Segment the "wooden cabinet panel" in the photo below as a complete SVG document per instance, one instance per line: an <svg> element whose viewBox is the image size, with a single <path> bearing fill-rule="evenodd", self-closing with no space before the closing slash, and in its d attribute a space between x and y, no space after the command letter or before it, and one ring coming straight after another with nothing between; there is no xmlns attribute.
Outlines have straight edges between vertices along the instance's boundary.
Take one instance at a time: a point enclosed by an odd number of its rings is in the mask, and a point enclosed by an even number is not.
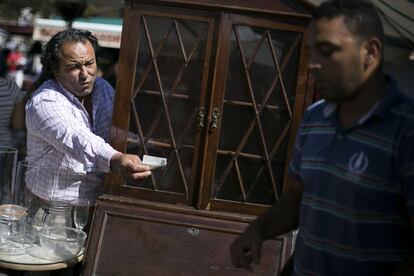
<svg viewBox="0 0 414 276"><path fill-rule="evenodd" d="M232 267L229 253L229 245L242 231L247 225L247 217L238 219L234 216L216 215L203 212L147 202L126 201L123 206L119 205L119 199L113 202L109 196L103 200L99 200L94 218L92 232L100 235L93 235L88 242L88 248L83 275L218 275L276 275L288 254L284 254L283 248L288 240L283 238L279 238L265 242L263 246L261 264L254 267L254 273Z"/></svg>

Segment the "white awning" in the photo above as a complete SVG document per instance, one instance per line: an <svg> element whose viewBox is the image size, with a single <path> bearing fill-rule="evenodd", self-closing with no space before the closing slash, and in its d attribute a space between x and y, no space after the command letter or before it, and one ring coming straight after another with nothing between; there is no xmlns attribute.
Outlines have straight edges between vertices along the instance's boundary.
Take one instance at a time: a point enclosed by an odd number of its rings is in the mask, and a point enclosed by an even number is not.
<svg viewBox="0 0 414 276"><path fill-rule="evenodd" d="M370 0L381 10L384 27L385 35L392 37L400 38L407 41L408 40L412 42L408 42L411 47L414 42L414 2L405 0ZM325 0L305 0L317 6Z"/></svg>
<svg viewBox="0 0 414 276"><path fill-rule="evenodd" d="M74 21L71 28L78 29L82 29L90 31L98 40L100 47L116 48L120 48L122 25L108 24L90 22ZM66 22L62 20L50 19L36 18L34 22L33 35L33 40L42 41L47 41L55 34L60 31L64 30L66 27Z"/></svg>

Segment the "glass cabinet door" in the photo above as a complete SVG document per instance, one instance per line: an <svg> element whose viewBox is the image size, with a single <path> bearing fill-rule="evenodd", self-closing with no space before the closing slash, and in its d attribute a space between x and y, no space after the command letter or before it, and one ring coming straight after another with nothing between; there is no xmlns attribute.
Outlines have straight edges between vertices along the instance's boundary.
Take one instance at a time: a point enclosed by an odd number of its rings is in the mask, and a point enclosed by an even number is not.
<svg viewBox="0 0 414 276"><path fill-rule="evenodd" d="M208 158L215 158L213 173L207 183L211 183L209 202L204 202L213 209L222 210L232 208L225 205L240 209L236 204L271 205L276 200L281 192L287 160L287 150L294 113L298 77L300 53L303 30L302 28L258 19L254 20L238 16L231 16L226 32L230 33L227 49L226 77L223 84L224 89L223 93L215 95L215 109L219 115L219 126L216 130L215 139L209 145L215 153Z"/></svg>
<svg viewBox="0 0 414 276"><path fill-rule="evenodd" d="M133 92L131 100L131 107L127 145L127 152L136 154L140 156L149 155L167 158L167 166L163 168L154 170L152 176L146 180L139 183L124 183L124 186L132 188L132 192L152 193L155 197L159 196L162 201L169 201L186 203L191 199L195 181L200 134L203 130L205 122L205 101L208 77L209 63L212 41L213 21L209 18L190 16L140 12L139 26L136 31L138 38L138 49Z"/></svg>
<svg viewBox="0 0 414 276"><path fill-rule="evenodd" d="M152 177L137 183L127 182L115 176L114 194L134 198L192 206L199 209L208 209L241 213L256 214L270 205L277 199L286 183L285 179L288 156L288 149L292 146L294 126L298 124L304 107L307 90L307 70L304 61L303 40L304 26L277 22L273 20L223 13L175 9L171 10L139 9L132 11L126 26L120 57L123 75L127 80L125 86L119 80L114 112L121 112L113 124L116 132L114 142L118 149L141 156L148 155L167 158L167 167L153 170Z"/></svg>

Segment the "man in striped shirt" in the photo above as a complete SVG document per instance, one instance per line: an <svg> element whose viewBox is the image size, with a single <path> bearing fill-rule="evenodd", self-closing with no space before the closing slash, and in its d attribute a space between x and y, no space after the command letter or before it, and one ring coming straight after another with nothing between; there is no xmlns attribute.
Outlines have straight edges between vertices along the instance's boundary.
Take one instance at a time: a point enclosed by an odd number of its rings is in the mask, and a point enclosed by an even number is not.
<svg viewBox="0 0 414 276"><path fill-rule="evenodd" d="M401 94L394 81L382 73L383 28L378 14L372 3L356 0L333 0L322 3L316 10L306 39L310 54L309 67L314 76L317 88L324 100L316 103L307 109L297 136L295 148L289 171L296 181L292 188L283 194L274 206L254 221L232 245L231 250L232 261L237 266L251 267L252 261L259 261L261 244L265 240L298 228L293 275L414 275L414 106Z"/></svg>
<svg viewBox="0 0 414 276"><path fill-rule="evenodd" d="M83 205L94 201L103 191L103 174L110 171L123 174L124 179L134 181L148 177L151 173L148 166L142 165L138 156L119 152L111 147L108 142L111 125L114 90L104 79L97 77L97 59L96 54L98 47L96 38L88 31L70 29L58 33L51 38L42 51L41 60L43 67L43 72L49 76L49 80L43 83L33 94L26 106L27 148L27 161L30 166L26 176L27 186L31 192L39 198L47 202L56 201Z"/></svg>
<svg viewBox="0 0 414 276"><path fill-rule="evenodd" d="M13 139L13 135L12 131L16 130L20 130L24 129L24 101L23 99L25 95L20 89L17 85L14 80L9 77L5 76L0 76L0 146L7 146L16 147L17 145L16 141Z"/></svg>

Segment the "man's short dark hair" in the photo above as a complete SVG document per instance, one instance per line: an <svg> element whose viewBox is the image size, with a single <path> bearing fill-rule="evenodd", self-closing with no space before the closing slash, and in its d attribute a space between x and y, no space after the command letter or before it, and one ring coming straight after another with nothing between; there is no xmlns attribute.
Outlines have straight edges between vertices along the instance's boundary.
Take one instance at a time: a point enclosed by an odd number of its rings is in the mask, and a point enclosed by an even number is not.
<svg viewBox="0 0 414 276"><path fill-rule="evenodd" d="M76 43L80 42L84 43L89 40L95 52L96 59L98 59L99 46L96 37L92 35L92 33L86 30L69 29L57 33L52 37L42 49L41 58L41 62L43 66L43 73L46 78L54 78L53 72L59 68L59 59L60 49L63 44L68 42L71 43Z"/></svg>
<svg viewBox="0 0 414 276"><path fill-rule="evenodd" d="M344 16L344 22L350 31L356 36L362 39L366 39L372 37L377 37L383 44L384 36L384 32L381 19L377 9L369 0L330 0L323 3L314 10L313 18L317 20L324 18L330 19L341 16Z"/></svg>

